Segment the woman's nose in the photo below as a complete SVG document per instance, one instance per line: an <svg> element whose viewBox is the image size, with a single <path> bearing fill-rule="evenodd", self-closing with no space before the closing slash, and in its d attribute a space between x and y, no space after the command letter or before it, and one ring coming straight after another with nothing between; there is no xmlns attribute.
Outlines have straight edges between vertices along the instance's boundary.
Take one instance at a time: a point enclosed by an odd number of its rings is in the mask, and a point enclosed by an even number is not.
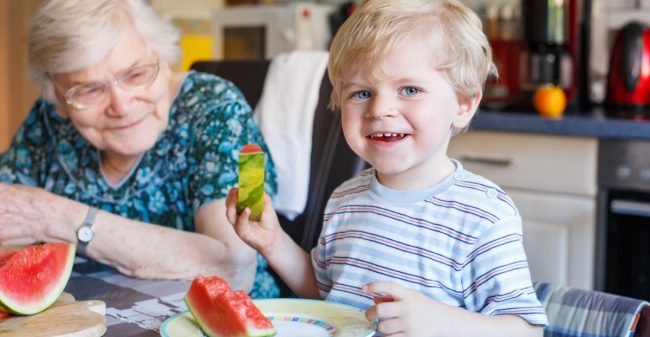
<svg viewBox="0 0 650 337"><path fill-rule="evenodd" d="M118 85L110 85L108 89L108 93L110 101L108 112L111 115L117 117L127 115L130 109L133 99L133 93L122 88Z"/></svg>

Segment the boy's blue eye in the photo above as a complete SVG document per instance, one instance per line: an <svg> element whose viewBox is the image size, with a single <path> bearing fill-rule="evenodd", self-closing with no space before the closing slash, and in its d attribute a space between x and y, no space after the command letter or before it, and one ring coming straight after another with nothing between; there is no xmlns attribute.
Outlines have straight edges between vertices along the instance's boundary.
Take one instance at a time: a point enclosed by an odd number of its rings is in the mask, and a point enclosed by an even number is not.
<svg viewBox="0 0 650 337"><path fill-rule="evenodd" d="M371 96L369 91L362 90L355 93L354 96L355 97L359 99L367 99Z"/></svg>
<svg viewBox="0 0 650 337"><path fill-rule="evenodd" d="M419 94L419 89L412 87L408 87L401 90L402 94L409 96L416 95L418 92Z"/></svg>

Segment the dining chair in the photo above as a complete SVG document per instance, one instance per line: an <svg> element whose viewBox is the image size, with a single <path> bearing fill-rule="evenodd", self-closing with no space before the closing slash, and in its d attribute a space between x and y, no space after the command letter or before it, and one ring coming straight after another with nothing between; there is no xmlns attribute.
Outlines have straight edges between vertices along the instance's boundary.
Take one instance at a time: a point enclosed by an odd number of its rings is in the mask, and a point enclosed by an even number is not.
<svg viewBox="0 0 650 337"><path fill-rule="evenodd" d="M590 290L581 289L541 282L535 282L534 286L537 295L545 309L548 317L549 323L544 332L544 337L650 337L650 304L643 300Z"/></svg>
<svg viewBox="0 0 650 337"><path fill-rule="evenodd" d="M322 219L327 200L334 189L342 183L359 173L367 167L366 163L351 150L344 139L341 127L341 118L339 110L333 111L327 108L332 88L326 70L322 78L317 105L314 113L308 197L304 211L292 220L282 214L277 214L284 230L305 250L309 251L315 246L322 227ZM214 74L231 81L240 89L253 109L262 95L265 80L271 60L210 60L195 62L190 68L194 70ZM282 296L293 296L287 287L282 285ZM291 93L297 96L301 93Z"/></svg>

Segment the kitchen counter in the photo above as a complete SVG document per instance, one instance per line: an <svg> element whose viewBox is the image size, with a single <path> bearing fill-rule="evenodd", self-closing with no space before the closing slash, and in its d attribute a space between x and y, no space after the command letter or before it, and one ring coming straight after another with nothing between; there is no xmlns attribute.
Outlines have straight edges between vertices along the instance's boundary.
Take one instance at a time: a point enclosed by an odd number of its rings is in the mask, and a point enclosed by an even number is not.
<svg viewBox="0 0 650 337"><path fill-rule="evenodd" d="M482 110L477 112L471 124L469 129L492 131L498 131L532 133L555 135L604 138L646 140L650 141L650 121L637 121L625 119L607 118L597 111L588 115L577 115L569 114L558 120L547 119L532 113L510 112L498 112L490 110Z"/></svg>

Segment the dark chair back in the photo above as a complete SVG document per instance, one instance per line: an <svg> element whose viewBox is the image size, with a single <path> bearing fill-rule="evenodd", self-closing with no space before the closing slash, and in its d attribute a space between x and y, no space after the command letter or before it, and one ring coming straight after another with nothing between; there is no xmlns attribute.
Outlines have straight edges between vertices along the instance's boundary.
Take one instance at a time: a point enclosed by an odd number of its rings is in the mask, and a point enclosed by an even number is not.
<svg viewBox="0 0 650 337"><path fill-rule="evenodd" d="M328 77L325 71L319 93L319 98L314 116L312 143L310 180L307 204L303 213L292 221L279 214L281 223L285 231L300 245L309 252L314 246L321 230L323 214L326 202L333 190L344 181L359 173L366 167L364 161L353 152L346 143L342 133L340 111L332 111L327 108L332 87ZM225 61L204 61L193 63L192 69L203 72L214 74L229 80L238 86L250 104L254 108L259 101L270 62L266 60L261 61L255 60Z"/></svg>
<svg viewBox="0 0 650 337"><path fill-rule="evenodd" d="M636 328L634 337L650 337L650 306L647 306L643 308L643 309L640 316L639 321Z"/></svg>

